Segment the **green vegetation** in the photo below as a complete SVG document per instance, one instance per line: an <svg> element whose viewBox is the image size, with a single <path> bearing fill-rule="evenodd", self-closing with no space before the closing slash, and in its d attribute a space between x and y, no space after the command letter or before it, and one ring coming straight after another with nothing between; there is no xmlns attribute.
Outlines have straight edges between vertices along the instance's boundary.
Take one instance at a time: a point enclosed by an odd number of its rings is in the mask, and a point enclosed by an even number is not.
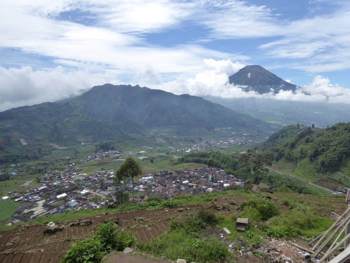
<svg viewBox="0 0 350 263"><path fill-rule="evenodd" d="M137 162L132 158L128 157L117 171L116 174L115 181L116 191L116 195L117 203L120 204L124 203L124 202L128 201L127 183L131 180L132 184L132 189L134 185L134 178L141 174L142 172L141 168Z"/></svg>
<svg viewBox="0 0 350 263"><path fill-rule="evenodd" d="M180 220L174 221L171 226L171 230L165 234L148 244L139 246L141 249L147 252L174 260L178 258L183 258L190 262L226 262L230 256L224 243L220 242L216 237L206 234L206 228L215 227L218 222L218 220L215 215L207 211L200 211L198 214L190 216Z"/></svg>
<svg viewBox="0 0 350 263"><path fill-rule="evenodd" d="M16 209L18 205L17 203L11 200L0 200L0 222L2 222L8 220L16 210Z"/></svg>
<svg viewBox="0 0 350 263"><path fill-rule="evenodd" d="M272 158L269 154L264 154L251 150L246 152L248 153L238 154L233 154L218 152L206 152L194 153L186 155L179 160L179 162L196 162L225 169L226 173L231 173L242 179L247 181L246 185L263 183L268 185L271 191L291 191L300 193L315 194L321 195L329 193L308 182L297 177L289 176L267 169L266 167L270 166Z"/></svg>
<svg viewBox="0 0 350 263"><path fill-rule="evenodd" d="M99 226L96 234L91 238L77 242L70 248L63 260L64 263L95 263L100 262L103 256L113 250L121 251L125 248L134 245L134 238L129 234L119 229L115 223L109 222Z"/></svg>
<svg viewBox="0 0 350 263"><path fill-rule="evenodd" d="M279 211L277 207L270 201L266 199L255 199L249 201L245 203L241 206L242 211L241 216L247 217L252 219L265 221L279 214Z"/></svg>
<svg viewBox="0 0 350 263"><path fill-rule="evenodd" d="M318 215L308 207L303 206L299 206L291 209L286 213L280 216L274 218L268 222L268 227L266 231L269 236L280 237L298 237L302 236L307 237L314 237L329 227L332 221L328 218L322 217Z"/></svg>
<svg viewBox="0 0 350 263"><path fill-rule="evenodd" d="M350 187L349 172L348 174L347 165L350 160L350 124L338 124L327 129L318 129L301 126L290 126L283 129L270 137L268 141L263 146L262 152L271 156L275 162L286 161L292 163L295 168L293 172L297 175L309 178L318 179L322 176Z"/></svg>
<svg viewBox="0 0 350 263"><path fill-rule="evenodd" d="M129 157L128 157L121 166L116 173L116 177L118 181L120 181L127 178L132 180L133 181L135 177L136 177L142 173L141 167L139 165L133 158Z"/></svg>
<svg viewBox="0 0 350 263"><path fill-rule="evenodd" d="M109 251L113 250L122 251L125 247L129 247L133 245L135 243L135 239L129 234L125 232L120 230L114 223L110 222L109 222L99 226L99 227L96 234L96 238L100 241L103 251Z"/></svg>
<svg viewBox="0 0 350 263"><path fill-rule="evenodd" d="M28 188L33 187L37 184L33 178L34 177L17 177L12 179L0 182L0 196L5 195L7 195L7 193L13 191L17 191L21 192L28 189Z"/></svg>
<svg viewBox="0 0 350 263"><path fill-rule="evenodd" d="M81 218L90 217L107 213L112 213L132 211L141 210L156 210L166 208L173 208L188 205L197 205L206 204L216 198L224 196L231 196L237 198L248 198L250 194L240 190L236 190L234 191L216 192L197 195L175 197L175 198L167 200L161 199L156 198L150 199L143 203L128 203L128 202L118 206L117 208L105 208L85 210L73 211L57 214L46 216L42 216L29 223L34 224L46 224L51 221L58 222L66 222L76 220Z"/></svg>
<svg viewBox="0 0 350 263"><path fill-rule="evenodd" d="M28 160L35 160L47 155L59 148L78 146L83 142L87 143L91 142L98 143L104 148L103 142L112 141L116 144L127 143L142 145L155 143L164 137L170 140L189 138L196 139L210 135L218 127L232 127L232 131L239 133L248 132L260 137L268 134L271 129L270 125L246 115L234 112L222 106L194 96L179 96L162 91L125 85L115 86L108 84L102 86L93 88L80 96L56 102L36 105L8 110L0 113L0 162L7 163Z"/></svg>
<svg viewBox="0 0 350 263"><path fill-rule="evenodd" d="M293 199L286 199L277 205L268 199L255 197L255 198L244 203L241 207L241 211L238 216L241 217L248 217L251 221L251 225L248 231L242 233L238 233L233 230L231 236L232 240L239 239L246 243L247 246L254 246L260 244L266 237L287 238L294 238L298 237L311 238L315 237L330 226L332 222L328 217L324 217L319 215L314 208L309 205L302 204ZM226 226L230 224L231 220L230 218L224 220L224 225Z"/></svg>
<svg viewBox="0 0 350 263"><path fill-rule="evenodd" d="M141 160L136 160L142 168L144 173L152 173L167 170L177 170L192 169L199 168L204 166L204 164L194 163L181 163L177 162L170 156L164 156L152 155L149 159ZM106 160L92 161L85 164L82 164L82 168L84 172L90 174L97 171L102 169L111 170L117 170L121 165L123 161L117 160L104 159Z"/></svg>
<svg viewBox="0 0 350 263"><path fill-rule="evenodd" d="M74 244L67 253L63 260L64 263L93 263L100 262L104 254L102 250L102 247L100 241L96 239L91 238L93 239L89 239L81 241L80 241Z"/></svg>

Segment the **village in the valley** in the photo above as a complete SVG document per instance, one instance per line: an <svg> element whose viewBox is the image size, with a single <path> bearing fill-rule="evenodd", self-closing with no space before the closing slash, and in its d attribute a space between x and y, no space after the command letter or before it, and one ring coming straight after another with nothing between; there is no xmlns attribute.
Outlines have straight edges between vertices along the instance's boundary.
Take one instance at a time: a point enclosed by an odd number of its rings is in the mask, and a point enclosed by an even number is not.
<svg viewBox="0 0 350 263"><path fill-rule="evenodd" d="M64 169L48 171L40 177L37 187L22 193L13 191L2 197L3 200L10 199L19 203L19 207L12 217L11 224L32 219L40 216L61 213L73 210L90 209L108 207L115 203L115 170L102 169L88 174L84 172L77 163L72 162L66 165ZM145 174L136 179L134 183L130 181L125 182L126 190L131 194L130 198L135 202L142 202L151 198L161 198L165 199L175 197L181 195L190 195L208 192L221 191L227 189L242 187L244 183L233 175L227 173L223 170L216 168L202 167L204 168L190 169L179 171L162 171L155 173ZM107 158L121 158L120 152L116 151L108 151L90 154L84 162L100 160ZM139 155L145 154L143 151Z"/></svg>

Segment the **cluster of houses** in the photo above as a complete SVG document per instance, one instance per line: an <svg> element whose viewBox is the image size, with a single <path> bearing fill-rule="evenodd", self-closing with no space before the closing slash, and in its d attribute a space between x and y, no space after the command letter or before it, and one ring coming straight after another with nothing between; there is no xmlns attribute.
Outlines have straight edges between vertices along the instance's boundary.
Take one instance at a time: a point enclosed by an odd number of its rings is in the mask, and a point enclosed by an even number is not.
<svg viewBox="0 0 350 263"><path fill-rule="evenodd" d="M61 213L71 210L90 209L98 208L106 206L112 201L114 192L113 183L114 171L101 171L97 172L92 175L88 175L84 173L73 163L66 167L63 171L53 171L46 174L41 177L39 186L25 193L21 193L13 192L9 193L7 197L21 204L13 216L13 222L24 221L35 218L42 215Z"/></svg>
<svg viewBox="0 0 350 263"><path fill-rule="evenodd" d="M146 199L152 197L169 198L181 195L190 195L208 192L219 191L226 189L235 188L244 186L244 182L231 174L227 174L224 170L216 168L211 168L207 167L205 168L177 171L164 171L154 174L149 174L142 177L139 180L134 186L133 191L138 193L135 198Z"/></svg>
<svg viewBox="0 0 350 263"><path fill-rule="evenodd" d="M115 203L115 189L114 179L115 175L114 171L104 170L98 171L91 175L84 173L75 163L71 163L62 171L55 170L47 173L41 177L38 186L24 193L11 192L2 198L10 199L19 203L19 207L12 217L12 223L29 220L40 216L66 212L66 211L106 207ZM168 198L174 197L180 195L189 195L208 192L219 191L231 188L242 187L244 182L220 169L214 168L201 168L181 171L165 171L152 174L148 174L139 178L133 185L131 182L127 183L129 191L134 193L131 196L135 202L141 202L153 197Z"/></svg>

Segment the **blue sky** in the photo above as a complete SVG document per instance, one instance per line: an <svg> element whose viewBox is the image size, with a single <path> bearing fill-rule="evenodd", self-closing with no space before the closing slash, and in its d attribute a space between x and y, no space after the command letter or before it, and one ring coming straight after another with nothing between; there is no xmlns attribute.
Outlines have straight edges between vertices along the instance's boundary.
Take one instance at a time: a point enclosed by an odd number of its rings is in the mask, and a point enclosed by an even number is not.
<svg viewBox="0 0 350 263"><path fill-rule="evenodd" d="M350 1L346 0L151 0L38 0L34 1L20 0L2 0L0 4L0 56L0 110L74 95L91 86L106 82L138 84L166 90L176 93L188 93L196 95L213 95L233 97L247 96L239 91L233 92L226 82L228 76L247 64L260 64L278 75L307 89L318 98L329 95L337 97L337 101L346 102L349 98L346 90L350 85ZM283 99L300 99L290 94L280 94Z"/></svg>

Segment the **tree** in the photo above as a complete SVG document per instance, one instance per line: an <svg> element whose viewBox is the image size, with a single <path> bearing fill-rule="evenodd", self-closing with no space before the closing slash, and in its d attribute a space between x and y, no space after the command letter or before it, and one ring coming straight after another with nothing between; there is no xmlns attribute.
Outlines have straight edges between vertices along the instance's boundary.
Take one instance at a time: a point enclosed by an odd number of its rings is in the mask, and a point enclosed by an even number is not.
<svg viewBox="0 0 350 263"><path fill-rule="evenodd" d="M142 172L141 168L138 164L133 158L129 157L124 162L121 166L116 173L116 177L115 181L117 190L117 199L121 204L124 200L125 192L125 179L131 180L132 184L132 189L134 186L134 178L141 174Z"/></svg>

